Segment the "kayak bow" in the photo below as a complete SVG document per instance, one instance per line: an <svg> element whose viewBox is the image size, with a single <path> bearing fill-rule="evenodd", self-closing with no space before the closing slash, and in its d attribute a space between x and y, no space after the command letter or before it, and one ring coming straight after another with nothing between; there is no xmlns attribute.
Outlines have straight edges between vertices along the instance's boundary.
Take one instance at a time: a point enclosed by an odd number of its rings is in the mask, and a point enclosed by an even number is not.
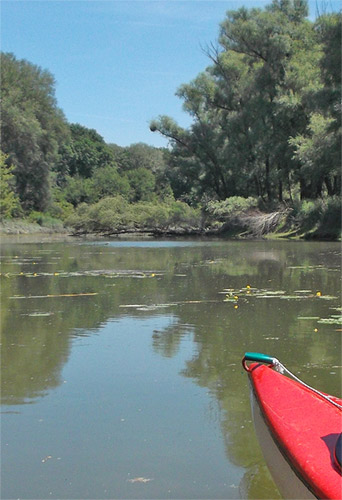
<svg viewBox="0 0 342 500"><path fill-rule="evenodd" d="M301 381L287 370L276 358L261 353L246 353L243 359L243 365L248 373L251 386L251 400L254 425L267 465L280 492L286 499L342 499L341 461L342 400L320 392ZM284 372L291 376L294 380L283 374Z"/></svg>

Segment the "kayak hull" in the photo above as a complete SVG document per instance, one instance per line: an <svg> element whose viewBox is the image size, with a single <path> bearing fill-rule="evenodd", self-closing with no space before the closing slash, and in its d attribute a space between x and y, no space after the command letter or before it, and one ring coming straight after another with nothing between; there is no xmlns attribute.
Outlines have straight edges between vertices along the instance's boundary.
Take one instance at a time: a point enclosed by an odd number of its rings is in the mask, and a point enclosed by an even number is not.
<svg viewBox="0 0 342 500"><path fill-rule="evenodd" d="M338 408L300 384L264 365L255 363L251 365L248 371L251 384L251 403L254 423L257 436L267 464L273 478L282 496L287 499L301 500L314 498L337 499L342 499L342 486L340 470L334 460L334 451L337 439L342 427L341 412Z"/></svg>
<svg viewBox="0 0 342 500"><path fill-rule="evenodd" d="M284 456L273 437L267 424L263 416L254 393L251 389L251 405L255 431L262 450L265 461L273 479L279 491L283 498L297 500L316 499L317 497L308 489L297 475L289 463Z"/></svg>

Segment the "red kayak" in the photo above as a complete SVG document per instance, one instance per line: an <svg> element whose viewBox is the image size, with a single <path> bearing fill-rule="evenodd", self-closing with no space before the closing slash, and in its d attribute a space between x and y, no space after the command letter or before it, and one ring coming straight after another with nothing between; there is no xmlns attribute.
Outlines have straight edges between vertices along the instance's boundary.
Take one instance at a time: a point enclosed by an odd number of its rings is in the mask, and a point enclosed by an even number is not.
<svg viewBox="0 0 342 500"><path fill-rule="evenodd" d="M243 366L247 370L251 384L252 404L253 417L257 435L269 469L280 492L284 498L300 500L316 498L323 499L342 499L341 458L342 400L320 392L306 385L286 369L277 359L258 353L246 353L243 359ZM275 370L278 366L296 379L294 380Z"/></svg>

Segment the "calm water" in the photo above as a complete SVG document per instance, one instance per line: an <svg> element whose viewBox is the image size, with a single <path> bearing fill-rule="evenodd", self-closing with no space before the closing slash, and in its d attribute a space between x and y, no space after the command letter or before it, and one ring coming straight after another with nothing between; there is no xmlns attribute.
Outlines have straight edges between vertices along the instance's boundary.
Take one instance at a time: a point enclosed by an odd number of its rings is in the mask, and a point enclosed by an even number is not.
<svg viewBox="0 0 342 500"><path fill-rule="evenodd" d="M2 417L2 498L69 499L220 499L277 499L279 495L269 476L254 434L250 411L247 378L241 367L241 359L245 350L265 352L275 356L307 382L326 392L339 395L341 386L340 261L340 243L281 242L119 241L75 242L2 244Z"/></svg>

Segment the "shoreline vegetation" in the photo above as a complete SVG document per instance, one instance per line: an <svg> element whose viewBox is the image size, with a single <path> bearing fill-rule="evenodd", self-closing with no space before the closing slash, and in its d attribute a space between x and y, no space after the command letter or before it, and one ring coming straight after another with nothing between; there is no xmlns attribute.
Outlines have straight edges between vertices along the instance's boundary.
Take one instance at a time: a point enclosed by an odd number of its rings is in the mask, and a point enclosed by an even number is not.
<svg viewBox="0 0 342 500"><path fill-rule="evenodd" d="M184 203L176 202L157 206L147 203L125 204L121 198L106 198L94 206L87 206L64 221L41 215L35 222L25 219L1 220L0 225L0 235L28 235L32 234L51 235L102 237L136 237L140 238L151 237L215 237L237 239L275 239L320 240L341 240L341 203L339 198L330 199L328 203L322 200L314 202L301 203L296 207L285 207L269 212L262 212L257 206L257 200L236 197L229 200L229 204L216 202L209 205L205 210L193 209ZM248 208L244 207L248 203ZM117 209L121 206L122 210Z"/></svg>
<svg viewBox="0 0 342 500"><path fill-rule="evenodd" d="M307 0L274 0L265 7L228 11L220 25L217 45L209 45L206 52L210 64L191 82L180 86L176 94L183 102L183 110L193 118L189 128L183 128L170 117L161 115L149 123L150 133L159 133L169 142L166 148L157 148L140 142L124 148L114 143L107 143L97 131L76 123L68 123L55 98L55 79L51 73L25 60L18 60L14 54L1 53L1 102L0 201L0 234L58 234L111 236L128 235L161 237L172 236L216 236L228 238L283 238L341 240L341 36L342 12L324 13L310 21Z"/></svg>

